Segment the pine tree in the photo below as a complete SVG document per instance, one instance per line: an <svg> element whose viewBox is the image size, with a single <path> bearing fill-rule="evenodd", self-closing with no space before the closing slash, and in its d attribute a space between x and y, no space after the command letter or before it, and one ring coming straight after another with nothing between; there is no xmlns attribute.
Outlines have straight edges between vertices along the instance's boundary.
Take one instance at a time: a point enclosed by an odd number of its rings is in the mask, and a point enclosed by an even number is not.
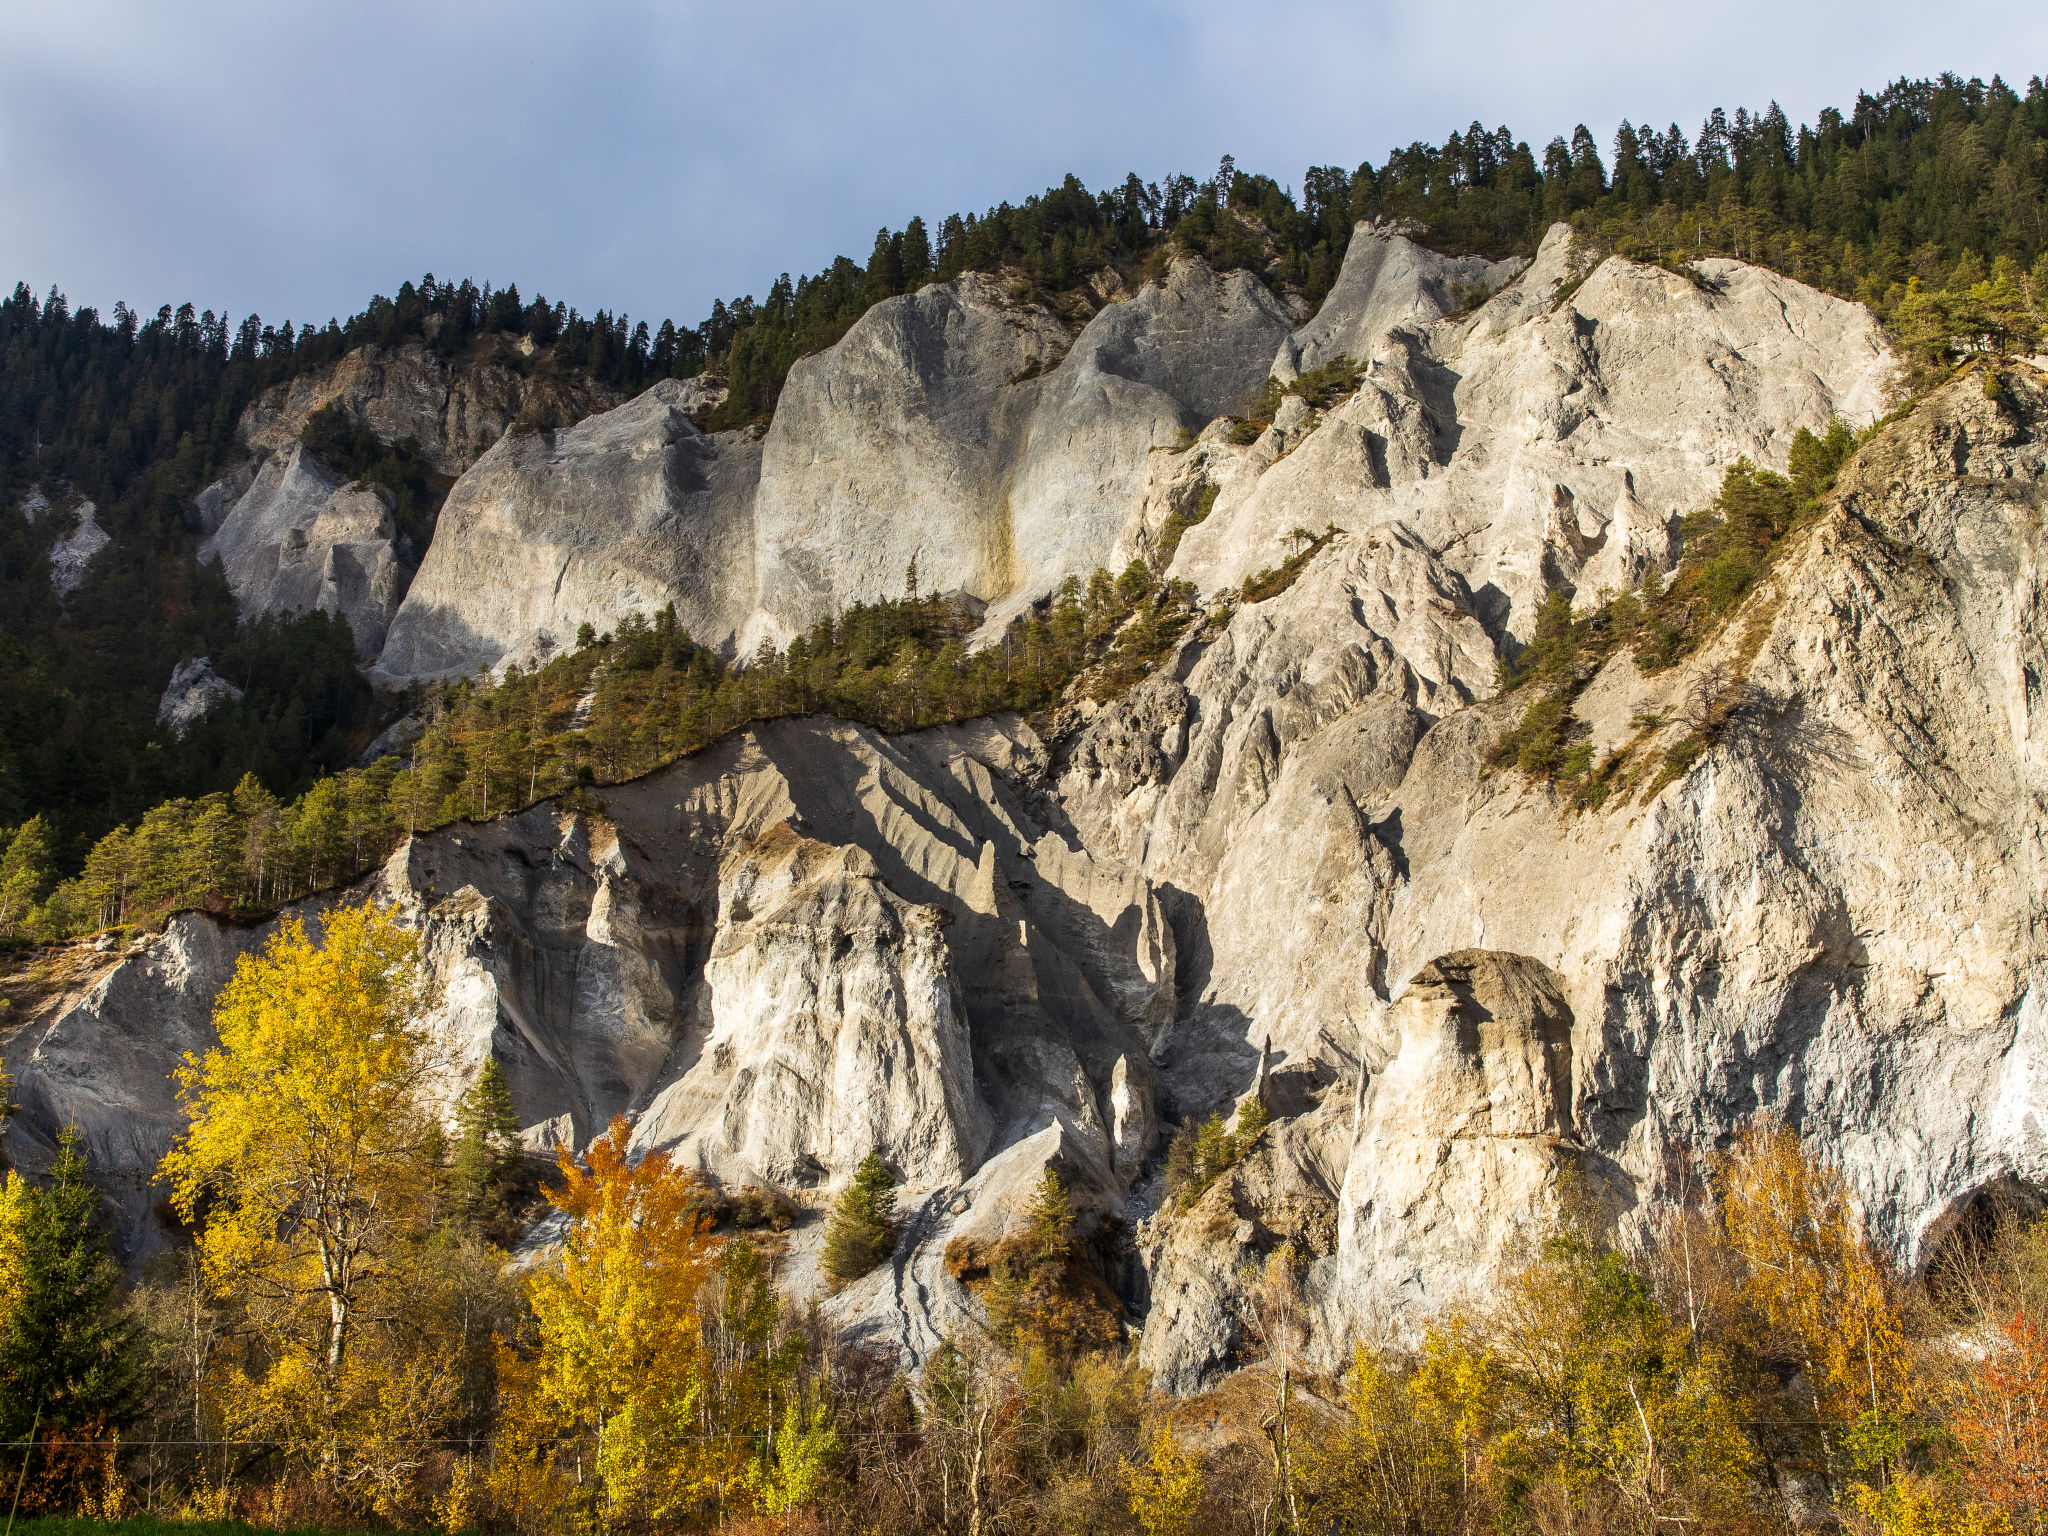
<svg viewBox="0 0 2048 1536"><path fill-rule="evenodd" d="M894 1192L897 1180L877 1154L870 1153L858 1167L855 1177L836 1205L824 1237L821 1265L832 1279L843 1284L869 1272L889 1256L896 1239Z"/></svg>
<svg viewBox="0 0 2048 1536"><path fill-rule="evenodd" d="M912 217L902 234L901 283L906 292L915 292L932 274L934 263L928 232L920 217Z"/></svg>
<svg viewBox="0 0 2048 1536"><path fill-rule="evenodd" d="M0 1199L0 1439L22 1439L38 1416L45 1426L119 1428L140 1406L139 1347L135 1325L118 1303L120 1272L111 1255L100 1218L100 1196L89 1182L78 1131L63 1132L52 1180L40 1189L18 1173L9 1175Z"/></svg>
<svg viewBox="0 0 2048 1536"><path fill-rule="evenodd" d="M1168 1200L1183 1205L1199 1185L1200 1179L1196 1132L1193 1121L1184 1121L1170 1145L1165 1164L1165 1187Z"/></svg>
<svg viewBox="0 0 2048 1536"><path fill-rule="evenodd" d="M451 1174L452 1196L457 1211L473 1219L487 1219L498 1212L508 1184L521 1159L520 1122L503 1069L496 1057L490 1057L457 1109Z"/></svg>

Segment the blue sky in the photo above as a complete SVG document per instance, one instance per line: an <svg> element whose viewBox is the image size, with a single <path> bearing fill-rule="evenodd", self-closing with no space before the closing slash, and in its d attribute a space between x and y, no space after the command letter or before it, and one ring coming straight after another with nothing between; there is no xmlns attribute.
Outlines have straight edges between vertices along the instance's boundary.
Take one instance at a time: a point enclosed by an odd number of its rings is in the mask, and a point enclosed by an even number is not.
<svg viewBox="0 0 2048 1536"><path fill-rule="evenodd" d="M856 4L615 0L305 4L298 0L0 0L0 278L62 287L79 304L182 302L300 322L343 313L425 271L519 285L580 306L694 323L716 296L763 292L778 271L813 271L841 252L864 260L876 227L1019 198L1073 170L1090 185L1181 170L1205 177L1224 152L1293 186L1309 163L1355 163L1482 118L1538 145L1584 120L1605 147L1621 117L1695 127L1709 107L1781 103L1797 121L1904 73L2003 74L2016 85L2048 69L2048 7L2031 0L1839 5L1731 0L1708 6L1593 0L1573 5L1076 0L976 6L885 0Z"/></svg>

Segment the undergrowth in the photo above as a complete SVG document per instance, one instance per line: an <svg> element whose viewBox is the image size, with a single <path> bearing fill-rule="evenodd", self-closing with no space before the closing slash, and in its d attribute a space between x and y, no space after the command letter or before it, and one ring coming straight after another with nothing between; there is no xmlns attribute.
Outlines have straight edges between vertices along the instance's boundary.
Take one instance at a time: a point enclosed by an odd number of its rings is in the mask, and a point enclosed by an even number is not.
<svg viewBox="0 0 2048 1536"><path fill-rule="evenodd" d="M1298 546L1296 552L1277 566L1262 569L1244 581L1239 591L1239 601L1248 604L1265 601L1286 591L1324 546L1345 531L1330 523L1320 536L1298 526L1289 535L1289 542Z"/></svg>

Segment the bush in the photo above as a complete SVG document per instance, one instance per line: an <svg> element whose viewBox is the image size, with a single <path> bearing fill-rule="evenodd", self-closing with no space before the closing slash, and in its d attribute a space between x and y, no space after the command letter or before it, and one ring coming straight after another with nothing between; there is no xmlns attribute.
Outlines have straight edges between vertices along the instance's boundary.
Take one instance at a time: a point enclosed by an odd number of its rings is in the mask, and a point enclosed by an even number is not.
<svg viewBox="0 0 2048 1536"><path fill-rule="evenodd" d="M794 1205L778 1191L764 1186L746 1186L730 1197L730 1220L735 1227L745 1230L767 1229L779 1233L787 1232L793 1224L795 1213Z"/></svg>

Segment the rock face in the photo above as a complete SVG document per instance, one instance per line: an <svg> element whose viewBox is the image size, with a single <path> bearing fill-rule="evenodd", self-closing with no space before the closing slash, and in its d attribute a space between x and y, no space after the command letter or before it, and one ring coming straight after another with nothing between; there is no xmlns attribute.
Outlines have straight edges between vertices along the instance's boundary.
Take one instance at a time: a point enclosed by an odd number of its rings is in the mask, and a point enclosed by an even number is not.
<svg viewBox="0 0 2048 1536"><path fill-rule="evenodd" d="M373 659L383 649L386 632L413 575L397 551L390 493L380 486L350 483L297 443L264 463L200 551L202 559L219 561L244 617L321 611L348 619L360 656Z"/></svg>
<svg viewBox="0 0 2048 1536"><path fill-rule="evenodd" d="M299 436L316 411L334 406L387 443L412 442L433 472L451 479L462 474L521 418L565 426L616 403L614 395L583 377L527 376L509 345L452 363L415 341L394 348L360 347L329 368L274 386L246 408L238 426L253 456L197 495L193 509L208 540L201 556L219 559L242 617L319 609L348 616L364 660L373 660L424 551L409 547L375 503L389 504L383 492L368 487L337 500L342 478L304 453ZM686 382L694 408L714 402L695 380Z"/></svg>
<svg viewBox="0 0 2048 1536"><path fill-rule="evenodd" d="M472 669L562 643L584 619L601 629L671 601L695 637L749 654L763 637L779 641L853 602L901 595L913 559L924 590L955 589L991 607L991 624L1108 558L1157 450L1240 404L1260 383L1291 322L1280 302L1249 274L1214 275L1199 261L1182 261L1131 299L1106 306L1075 336L1043 309L1015 302L979 273L876 305L833 348L794 365L765 438L737 433L698 438L686 419L695 397L673 382L565 433L510 438L468 471L452 492L416 590L378 667L391 680Z"/></svg>
<svg viewBox="0 0 2048 1536"><path fill-rule="evenodd" d="M393 348L364 347L348 354L331 368L301 376L265 392L245 410L241 423L242 436L258 459L287 454L314 412L332 404L390 444L412 438L434 471L454 477L469 467L521 416L566 425L617 403L616 397L584 376L527 375L510 345L454 363L415 340Z"/></svg>
<svg viewBox="0 0 2048 1536"><path fill-rule="evenodd" d="M219 702L242 698L243 692L215 673L208 657L187 658L177 663L159 704L156 722L169 728L174 736L181 737Z"/></svg>
<svg viewBox="0 0 2048 1536"><path fill-rule="evenodd" d="M1540 1230L1554 1215L1559 1171L1577 1161L1572 1098L1572 1014L1561 979L1533 958L1467 949L1427 962L1409 981L1387 1016L1395 1053L1371 1078L1360 1105L1341 1199L1339 1286L1375 1296L1384 1305L1424 1316L1480 1293L1521 1231Z"/></svg>
<svg viewBox="0 0 2048 1536"><path fill-rule="evenodd" d="M94 558L111 543L111 538L96 522L96 506L91 501L80 501L74 510L75 522L70 531L52 545L48 553L51 585L60 597L68 597L82 585ZM24 512L33 523L37 510L31 501L24 501Z"/></svg>
<svg viewBox="0 0 2048 1536"><path fill-rule="evenodd" d="M729 642L752 587L752 552L744 514L759 474L761 443L751 432L702 435L688 417L688 386L669 379L629 403L561 431L509 432L456 483L443 507L431 547L378 660L378 674L393 680L474 670L568 646L584 621L606 629L627 612L653 613L672 601L685 628L705 643Z"/></svg>
<svg viewBox="0 0 2048 1536"><path fill-rule="evenodd" d="M561 643L568 614L607 629L628 612L674 602L693 633L749 654L853 603L901 594L913 559L925 589L958 589L989 604L987 635L1070 576L1161 554L1164 525L1208 495L1211 513L1180 540L1172 571L1211 592L1279 562L1294 528L1404 529L1463 579L1488 630L1525 635L1535 606L1552 587L1624 589L1672 559L1677 518L1710 499L1726 466L1742 455L1780 468L1794 431L1875 416L1892 366L1868 312L1737 262L1704 262L1695 279L1613 258L1585 271L1559 225L1531 264L1442 257L1383 227L1361 225L1323 308L1300 328L1258 279L1182 260L1131 298L1104 306L1077 334L976 273L876 305L832 348L795 365L761 442L724 435L682 454L673 423L699 407L673 383L603 419L606 452L555 454L552 444L485 457L459 483L426 567L434 574L379 669L393 680L491 665ZM1287 380L1343 355L1369 367L1365 388L1325 414L1291 399L1264 438L1238 448L1216 427L1272 374ZM590 545L629 545L612 567Z"/></svg>
<svg viewBox="0 0 2048 1536"><path fill-rule="evenodd" d="M1364 387L1303 431L1280 425L1241 453L1249 471L1209 470L1218 492L1211 515L1182 539L1172 571L1208 591L1233 584L1284 556L1291 530L1335 524L1355 533L1397 524L1410 530L1464 578L1489 623L1525 637L1534 607L1553 588L1625 590L1673 559L1677 518L1710 502L1728 465L1741 456L1780 470L1797 429L1823 430L1836 414L1860 423L1878 415L1893 366L1869 313L1764 270L1722 260L1700 263L1698 280L1613 257L1584 272L1563 225L1553 228L1534 261L1471 314L1442 319L1439 295L1461 280L1458 265L1417 250L1401 237L1361 230L1324 310L1294 337L1280 362L1309 367L1341 351L1369 367ZM1482 289L1502 280L1509 269L1465 266Z"/></svg>
<svg viewBox="0 0 2048 1536"><path fill-rule="evenodd" d="M583 1145L614 1114L718 1181L776 1183L813 1210L875 1149L905 1175L906 1234L890 1264L829 1302L829 1317L922 1359L973 1310L940 1257L951 1239L999 1236L1043 1167L1059 1166L1102 1241L1127 1230L1141 1358L1178 1391L1210 1383L1239 1358L1248 1264L1292 1244L1333 1339L1406 1330L1485 1285L1554 1209L1567 1172L1640 1233L1676 1147L1707 1151L1758 1112L1782 1116L1847 1173L1877 1237L1905 1263L1924 1262L1955 1212L1991 1184L2048 1187L2048 978L2038 853L2048 821L2041 503L2048 477L2048 379L2024 364L1961 376L1868 440L1734 615L1682 664L1651 674L1615 654L1575 702L1611 791L1584 809L1488 757L1530 696L1495 696L1496 671L1539 596L1670 562L1673 511L1701 506L1738 456L1780 463L1793 426L1872 414L1890 364L1864 312L1732 263L1690 279L1613 260L1579 273L1561 235L1523 272L1455 266L1366 231L1332 308L1287 337L1290 367L1343 353L1371 366L1358 395L1322 416L1294 406L1252 445L1212 426L1131 470L1119 543L1215 589L1283 555L1291 527L1339 528L1273 596L1216 608L1149 680L1107 705L1077 704L1046 729L989 720L897 738L823 719L769 723L605 796L605 819L537 809L414 839L373 886L419 922L443 983L450 1102L487 1052L504 1062L530 1143ZM1113 313L1026 379L1040 323L972 285L897 301L791 385L819 454L768 433L755 486L802 471L830 554L895 452L931 526L929 584L966 579L970 498L942 487L1004 461L1012 517L1065 383L1094 368L1109 424L1075 448L1126 474L1125 447L1214 407L1264 314L1256 294L1194 271ZM177 1051L205 1041L207 999L260 932L187 915L127 956L97 956L4 1040L23 1103L8 1154L33 1167L74 1118L121 1201L132 1247L158 1242L147 1175L176 1124L165 1075ZM658 393L573 430L508 438L481 461L459 527L482 553L445 591L498 569L566 593L655 527L714 518L678 468L725 454ZM1275 1121L1186 1212L1160 1208L1161 1133L1254 1095ZM1180 301L1232 324L1146 353ZM821 603L857 595L834 568L797 582L787 545L768 562ZM600 597L488 631L509 648ZM569 539L579 484L615 488L590 500L591 542ZM816 1222L798 1230L792 1274L815 1246ZM727 593L726 622L766 623Z"/></svg>

